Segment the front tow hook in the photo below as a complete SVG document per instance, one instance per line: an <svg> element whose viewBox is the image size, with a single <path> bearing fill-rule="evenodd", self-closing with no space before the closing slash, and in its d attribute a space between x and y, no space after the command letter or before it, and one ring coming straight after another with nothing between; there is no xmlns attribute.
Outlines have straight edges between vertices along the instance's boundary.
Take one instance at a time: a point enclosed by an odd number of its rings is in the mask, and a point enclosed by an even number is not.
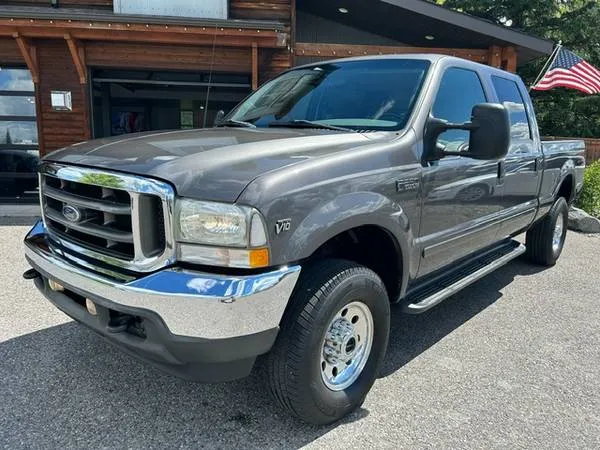
<svg viewBox="0 0 600 450"><path fill-rule="evenodd" d="M32 268L29 269L22 274L23 278L27 280L32 280L40 277L41 275L38 271Z"/></svg>

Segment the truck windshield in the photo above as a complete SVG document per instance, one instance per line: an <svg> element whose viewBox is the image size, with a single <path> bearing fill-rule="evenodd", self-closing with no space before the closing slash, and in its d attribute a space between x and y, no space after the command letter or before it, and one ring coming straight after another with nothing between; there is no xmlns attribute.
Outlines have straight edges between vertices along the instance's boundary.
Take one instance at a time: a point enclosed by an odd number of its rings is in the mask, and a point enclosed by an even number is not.
<svg viewBox="0 0 600 450"><path fill-rule="evenodd" d="M354 130L398 130L406 125L430 64L429 61L412 59L373 59L368 60L333 62L289 71L269 82L237 106L224 120L232 123L236 121L261 127L274 126L319 126L341 127Z"/></svg>

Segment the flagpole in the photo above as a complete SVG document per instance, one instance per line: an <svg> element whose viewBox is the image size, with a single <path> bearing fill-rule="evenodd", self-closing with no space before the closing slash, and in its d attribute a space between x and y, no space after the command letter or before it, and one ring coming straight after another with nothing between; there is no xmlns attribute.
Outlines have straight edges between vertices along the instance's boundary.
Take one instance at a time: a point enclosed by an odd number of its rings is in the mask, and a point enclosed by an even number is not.
<svg viewBox="0 0 600 450"><path fill-rule="evenodd" d="M559 41L556 47L542 68L540 72L534 82L529 88L529 91L531 91L545 74L547 70L554 62L558 55L558 53L562 46L562 40L559 40Z"/></svg>

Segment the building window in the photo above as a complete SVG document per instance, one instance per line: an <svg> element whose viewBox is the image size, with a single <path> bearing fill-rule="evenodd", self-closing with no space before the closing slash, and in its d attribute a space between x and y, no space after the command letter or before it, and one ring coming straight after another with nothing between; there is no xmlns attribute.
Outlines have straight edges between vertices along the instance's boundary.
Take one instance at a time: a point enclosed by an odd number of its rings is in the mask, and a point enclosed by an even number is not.
<svg viewBox="0 0 600 450"><path fill-rule="evenodd" d="M0 67L0 200L5 201L31 199L36 200L37 178L36 170L39 160L34 85L28 69L19 68Z"/></svg>

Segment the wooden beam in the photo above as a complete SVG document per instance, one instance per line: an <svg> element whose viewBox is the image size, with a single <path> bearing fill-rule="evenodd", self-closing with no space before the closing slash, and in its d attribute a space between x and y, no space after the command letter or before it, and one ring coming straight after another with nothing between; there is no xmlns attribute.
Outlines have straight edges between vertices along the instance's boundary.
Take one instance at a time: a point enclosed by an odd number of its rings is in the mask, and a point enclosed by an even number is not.
<svg viewBox="0 0 600 450"><path fill-rule="evenodd" d="M430 53L437 53L460 57L478 62L486 63L488 59L488 50L484 49L470 49L415 47L397 46L363 45L333 44L324 44L297 42L295 46L295 52L296 56L320 57L324 59L348 57L368 55L403 54Z"/></svg>
<svg viewBox="0 0 600 450"><path fill-rule="evenodd" d="M502 48L502 68L510 72L515 73L517 69L517 52L515 48L511 46Z"/></svg>
<svg viewBox="0 0 600 450"><path fill-rule="evenodd" d="M39 83L39 72L38 68L36 55L35 48L28 40L23 37L18 33L14 33L13 36L30 72L34 83Z"/></svg>
<svg viewBox="0 0 600 450"><path fill-rule="evenodd" d="M256 90L258 87L258 71L259 73L258 64L258 46L256 42L252 42L252 90Z"/></svg>
<svg viewBox="0 0 600 450"><path fill-rule="evenodd" d="M93 22L69 20L23 19L0 19L0 36L11 36L18 28L20 36L34 38L63 38L65 34L71 35L74 39L87 40L110 40L146 42L182 43L192 45L211 44L217 33L217 45L250 47L252 42L257 42L259 47L272 48L282 48L287 46L288 40L288 33L280 30L271 30L248 28L206 27L195 26L128 23L121 23Z"/></svg>
<svg viewBox="0 0 600 450"><path fill-rule="evenodd" d="M502 49L498 46L493 45L489 47L488 54L488 65L489 65L493 67L500 68L502 67Z"/></svg>
<svg viewBox="0 0 600 450"><path fill-rule="evenodd" d="M85 62L85 53L83 47L79 45L78 41L74 39L68 33L64 37L66 41L69 48L70 53L79 76L80 84L84 85L87 84L87 68Z"/></svg>

